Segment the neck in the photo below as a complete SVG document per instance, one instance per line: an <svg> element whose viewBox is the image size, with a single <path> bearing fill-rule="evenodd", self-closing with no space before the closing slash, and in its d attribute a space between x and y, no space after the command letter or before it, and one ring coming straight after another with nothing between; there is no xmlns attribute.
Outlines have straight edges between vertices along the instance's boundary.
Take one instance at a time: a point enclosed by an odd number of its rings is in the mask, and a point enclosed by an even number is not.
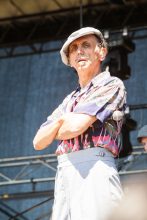
<svg viewBox="0 0 147 220"><path fill-rule="evenodd" d="M87 85L88 85L91 80L97 75L99 74L101 70L99 69L101 68L97 68L96 70L95 68L95 71L90 70L92 69L86 70L84 69L83 71L82 69L78 71L79 81L79 85L80 83L81 88L83 88Z"/></svg>

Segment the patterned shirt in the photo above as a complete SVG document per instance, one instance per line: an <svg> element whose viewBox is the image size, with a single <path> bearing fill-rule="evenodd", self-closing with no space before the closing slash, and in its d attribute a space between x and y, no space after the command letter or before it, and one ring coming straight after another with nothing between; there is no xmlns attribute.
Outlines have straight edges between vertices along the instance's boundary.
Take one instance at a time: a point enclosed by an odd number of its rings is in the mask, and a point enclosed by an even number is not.
<svg viewBox="0 0 147 220"><path fill-rule="evenodd" d="M117 156L119 152L120 140L120 132L123 119L118 122L113 120L112 116L113 112L117 110L124 111L126 104L126 91L123 82L119 78L110 76L110 72L106 71L95 76L87 86L83 88L78 87L77 89L67 96L55 111L48 117L46 122L41 126L44 126L49 123L59 118L64 114L69 112L82 113L93 116L96 116L97 120L82 134L77 137L71 139L65 140L60 141L57 149L55 154L59 155L76 151L92 147L103 147L114 154L114 156Z"/></svg>

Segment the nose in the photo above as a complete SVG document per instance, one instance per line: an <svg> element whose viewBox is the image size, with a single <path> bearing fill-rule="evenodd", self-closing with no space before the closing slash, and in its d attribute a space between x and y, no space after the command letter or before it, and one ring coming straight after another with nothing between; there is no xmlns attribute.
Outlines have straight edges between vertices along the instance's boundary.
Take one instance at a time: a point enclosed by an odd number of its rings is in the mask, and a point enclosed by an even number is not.
<svg viewBox="0 0 147 220"><path fill-rule="evenodd" d="M81 45L80 44L77 48L77 52L78 54L82 54L83 53L83 49Z"/></svg>

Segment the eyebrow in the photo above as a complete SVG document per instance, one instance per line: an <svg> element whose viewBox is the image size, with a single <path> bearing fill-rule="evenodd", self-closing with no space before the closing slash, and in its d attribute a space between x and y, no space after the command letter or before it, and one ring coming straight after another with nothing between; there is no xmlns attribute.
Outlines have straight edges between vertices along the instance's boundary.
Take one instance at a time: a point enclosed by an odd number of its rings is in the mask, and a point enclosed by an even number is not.
<svg viewBox="0 0 147 220"><path fill-rule="evenodd" d="M84 40L84 41L79 44L87 43L90 43L90 41L86 40ZM69 47L74 46L72 45L77 45L77 43L72 43Z"/></svg>

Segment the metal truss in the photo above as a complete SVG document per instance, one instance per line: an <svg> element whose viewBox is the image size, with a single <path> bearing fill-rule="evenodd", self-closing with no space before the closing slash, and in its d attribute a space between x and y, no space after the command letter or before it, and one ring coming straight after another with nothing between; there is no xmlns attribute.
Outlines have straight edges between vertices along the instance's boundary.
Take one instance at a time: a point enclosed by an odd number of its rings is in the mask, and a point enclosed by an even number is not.
<svg viewBox="0 0 147 220"><path fill-rule="evenodd" d="M47 52L47 50L41 47L43 44L50 41L63 40L73 31L81 26L91 26L98 27L103 31L107 30L111 33L121 32L122 33L124 32L124 28L128 27L129 31L135 31L141 29L147 29L147 16L146 12L147 8L147 4L146 2L138 4L118 4L114 5L109 3L102 3L82 5L82 0L80 5L77 7L65 8L60 5L59 2L54 0L55 3L58 4L60 10L42 12L38 13L25 15L23 12L21 16L16 16L5 18L0 18L0 50L4 50L0 54L0 58L3 58L15 56ZM22 52L18 52L16 48L20 46L28 46L28 51L22 47ZM23 9L14 4L16 2L11 0L11 2L20 13ZM40 44L38 48L36 45L37 43ZM53 48L56 50L58 48Z"/></svg>
<svg viewBox="0 0 147 220"><path fill-rule="evenodd" d="M55 155L54 154L50 154L48 155L32 156L9 158L0 159L0 189L4 189L2 188L5 187L5 191L4 192L0 194L0 199L3 200L22 199L43 198L48 197L52 199L53 199L54 187L53 188L54 183L57 163L57 159ZM37 173L37 178L34 177L34 174L38 168L42 169L42 172ZM17 190L13 193L14 192L8 189L12 189L14 185L17 185ZM45 169L49 170L47 173L48 177L44 177L43 174ZM25 193L24 190L23 192L21 187L18 186L23 185L28 187L25 187ZM13 171L13 178L9 176ZM46 182L46 188L43 187ZM40 186L39 190L38 191L38 186ZM29 189L31 188L32 190Z"/></svg>
<svg viewBox="0 0 147 220"><path fill-rule="evenodd" d="M27 40L24 42L9 42L11 43L5 45L0 45L0 59L10 58L12 57L16 57L39 54L50 53L56 52L60 50L62 46L64 41L62 38L58 40L57 41L55 37L52 42L51 39L46 39L40 38L40 40L36 42L36 41L32 39L32 41ZM106 30L103 31L106 38L108 37L107 42L108 40L109 48L115 47L124 41L122 40L125 39L124 32L126 30L125 28L121 30L114 30L109 32ZM133 43L133 40L146 39L147 37L147 26L145 27L144 27L132 29L127 30L128 37ZM143 33L141 35L140 33L143 29ZM0 44L1 44L1 40L0 39ZM113 39L113 40L111 39L112 37ZM1 30L1 26L0 28ZM54 40L54 44L53 42ZM56 45L55 43L56 41Z"/></svg>
<svg viewBox="0 0 147 220"><path fill-rule="evenodd" d="M30 184L39 183L43 182L54 181L54 176L46 178L37 178L33 179L33 178L26 179L22 179L22 177L27 176L29 173L30 168L36 169L35 168L36 165L40 165L46 167L51 171L52 171L56 172L56 168L55 166L57 162L56 156L54 154L51 154L47 155L35 156L31 156L12 158L8 158L0 159L0 170L1 168L14 169L15 167L19 167L20 169L18 173L17 172L15 178L11 178L7 175L3 173L0 173L1 180L0 185L1 186L11 185L20 184ZM11 173L11 169L9 172Z"/></svg>
<svg viewBox="0 0 147 220"><path fill-rule="evenodd" d="M7 186L26 184L28 184L32 185L32 189L34 189L34 187L33 187L36 183L53 182L54 182L55 178L56 169L57 163L57 159L55 154L48 154L50 155L29 156L12 158L8 158L0 159L0 171L1 169L0 178L0 187ZM27 192L23 193L21 191L20 194L12 194L9 198L9 195L5 194L0 196L0 198L6 199L10 198L10 199L14 198L15 195L17 199L18 198L23 198L25 193L27 197L30 196L42 196L53 195L53 189L46 191L37 191L33 190L32 192ZM147 170L141 170L133 171L129 170L129 167L133 160L128 159L128 161L123 161L124 164L123 169L120 170L120 175L133 174L142 172L146 173L147 171ZM37 178L33 178L33 175L36 168L36 166L42 166L43 169L47 168L49 171L50 176L48 177L42 177L40 172L39 175L41 176ZM132 157L134 155L134 159L140 156L140 155L147 154L146 152L143 152L143 148L138 146L139 147L133 147ZM3 168L6 168L8 173L10 174L12 170L16 170L16 168L18 168L14 178L10 178L10 176L5 174L5 172L1 172ZM127 165L125 164L129 164L129 166Z"/></svg>
<svg viewBox="0 0 147 220"><path fill-rule="evenodd" d="M38 209L39 207L53 202L54 196L54 183L57 163L57 159L55 154L48 154L50 155L28 156L10 158L6 158L0 159L0 192L1 190L0 197L0 212L9 217L10 220L16 219L20 220L23 219L27 220L26 214L30 213L37 208ZM18 202L23 199L24 200L32 199L36 199L32 202L32 206L22 211L14 210L11 205L7 202L13 200ZM43 213L38 219L45 219L51 215L51 210L48 209L48 213ZM48 177L44 177L44 171L46 171ZM41 202L35 202L38 197ZM38 169L41 169L42 172L38 172ZM35 174L36 170L37 172L36 177ZM13 192L13 188L16 190ZM13 173L13 175L10 174Z"/></svg>
<svg viewBox="0 0 147 220"><path fill-rule="evenodd" d="M0 189L5 187L5 193L0 193L0 212L4 213L5 215L9 217L9 220L27 220L26 214L37 208L38 208L46 203L51 202L54 198L54 191L53 187L45 189L41 191L36 189L36 184L54 183L57 163L57 159L55 154L48 154L50 155L29 156L10 158L6 158L0 159ZM130 166L135 160L142 155L147 153L143 152L143 147L139 146L133 147L132 155L133 159L126 160L122 159L122 168L119 172L122 183L127 181L131 179L131 182L136 176L147 182L147 169L141 170L129 170ZM21 199L32 199L35 198L42 198L39 203L33 205L25 210L20 212L14 209L9 205L8 201L12 200L17 201ZM51 176L44 178L41 172L37 173L37 175L41 175L37 178L33 178L33 175L37 167L42 167L43 169L47 169L49 170L48 174ZM33 191L26 191L24 192L20 191L18 186L20 186L23 184L26 186L30 185ZM44 213L37 219L45 219L50 217L51 213L51 208L48 213ZM13 193L7 193L7 189L17 185L17 192ZM13 178L9 177L12 170L15 171L15 177ZM6 169L8 174L5 173Z"/></svg>
<svg viewBox="0 0 147 220"><path fill-rule="evenodd" d="M124 191L129 190L129 192L132 188L132 186L140 187L141 188L145 190L146 190L147 184L147 162L145 162L147 159L147 152L145 152L143 151L143 147L133 147L134 151L128 158L122 159L121 163L122 163L121 169L119 172L121 183L124 189ZM135 168L135 163L138 163L139 166L141 162L142 164L141 168ZM142 156L144 156L144 160L142 159L141 161ZM145 163L145 166L143 166L143 163Z"/></svg>
<svg viewBox="0 0 147 220"><path fill-rule="evenodd" d="M42 201L26 209L21 212L18 211L11 207L6 203L2 201L0 201L0 213L3 213L6 217L7 215L7 220L29 220L30 218L29 219L24 215L27 213L37 208L39 208L39 206L41 206L50 201L53 198L49 198L47 199ZM38 216L38 220L46 219L47 216L48 218L48 220L51 215L51 210L45 213L41 213L41 216Z"/></svg>
<svg viewBox="0 0 147 220"><path fill-rule="evenodd" d="M142 174L142 173L147 175L147 163L146 165L146 169L132 170L131 167L136 160L137 162L137 159L143 155L147 156L147 152L145 152L143 151L143 147L141 146L134 146L133 148L133 152L128 156L127 157L122 159L122 166L119 172L119 174L120 176L134 174Z"/></svg>
<svg viewBox="0 0 147 220"><path fill-rule="evenodd" d="M49 41L47 42L33 43L31 45L11 46L7 48L3 47L0 47L0 59L4 59L12 57L18 57L38 54L51 53L59 51L61 48L63 43L62 41L58 41L56 42L56 46L50 42Z"/></svg>

